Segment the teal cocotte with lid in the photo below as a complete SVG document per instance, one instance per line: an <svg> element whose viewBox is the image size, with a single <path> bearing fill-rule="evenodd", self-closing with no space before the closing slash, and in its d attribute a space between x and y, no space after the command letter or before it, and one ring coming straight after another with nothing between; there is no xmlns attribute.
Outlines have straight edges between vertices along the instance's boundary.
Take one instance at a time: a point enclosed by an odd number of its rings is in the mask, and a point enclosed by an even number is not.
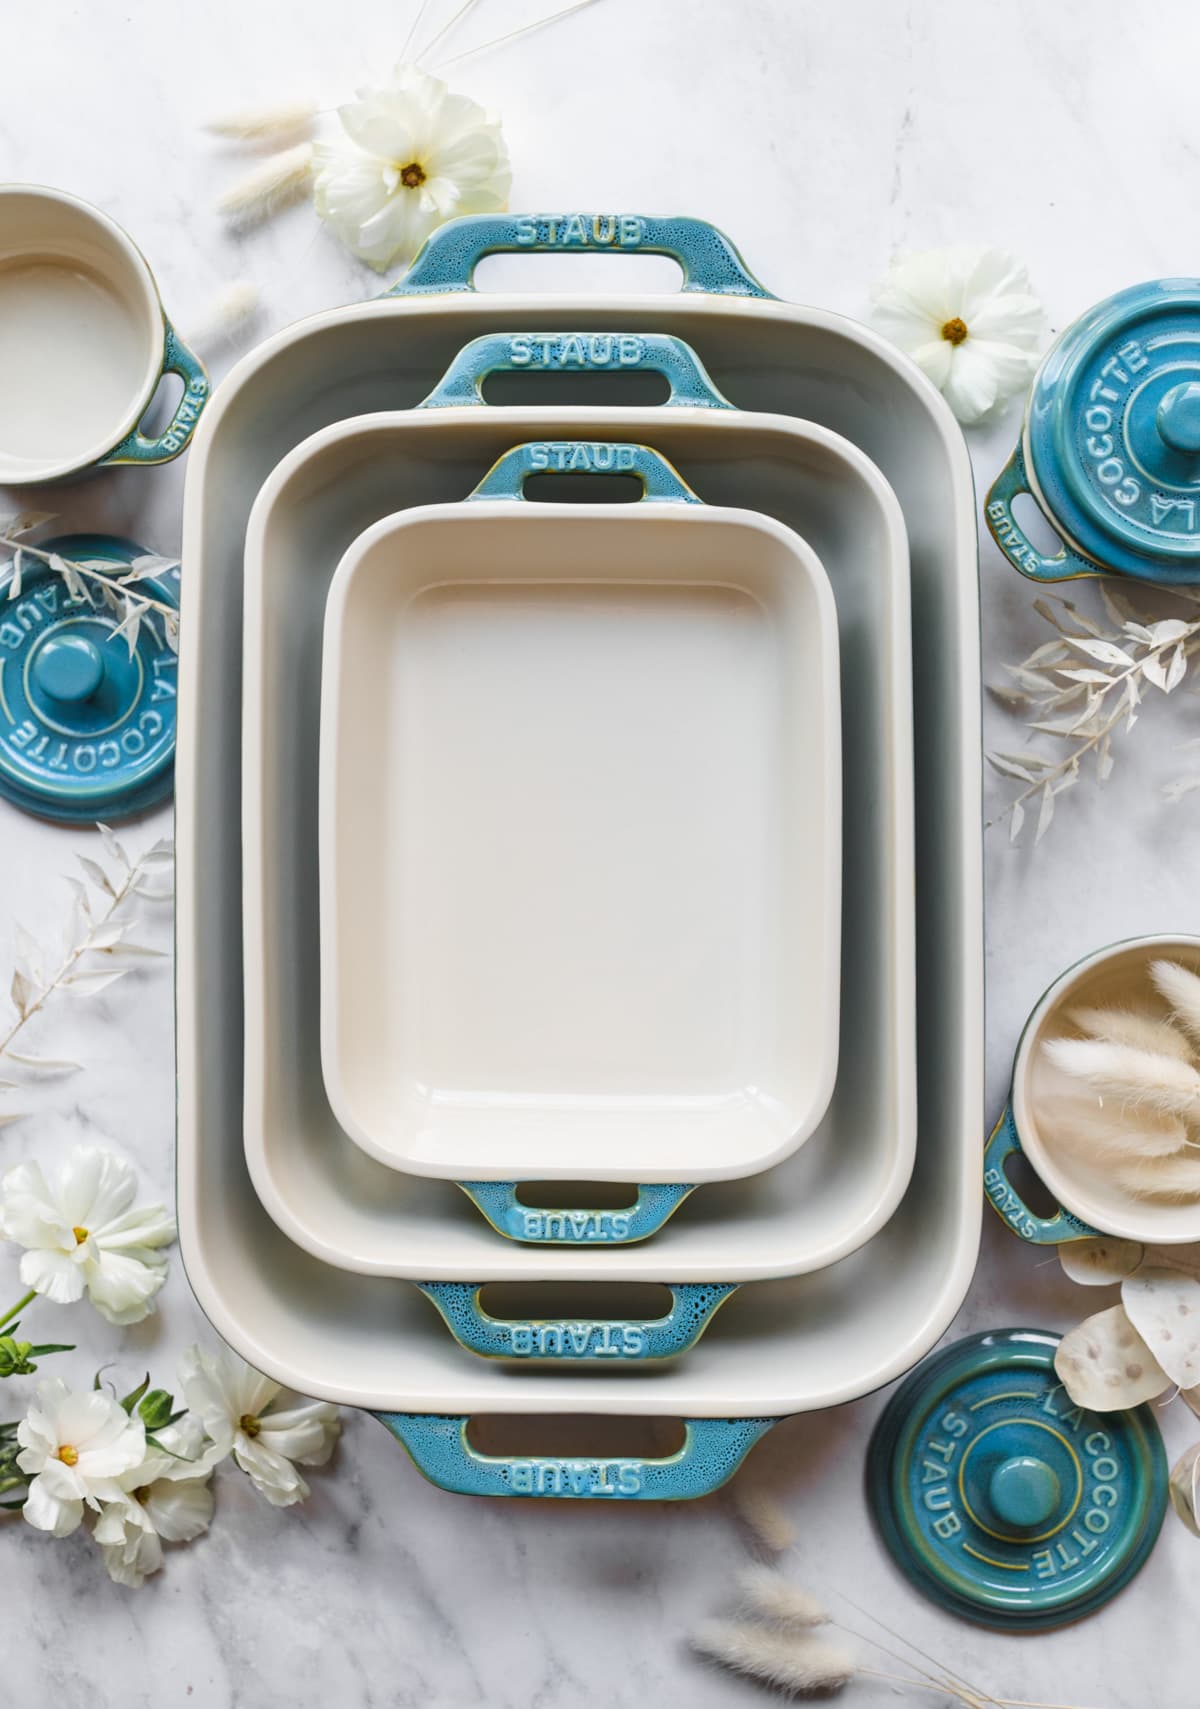
<svg viewBox="0 0 1200 1709"><path fill-rule="evenodd" d="M1035 580L1053 581L1107 573L1168 585L1200 582L1200 278L1155 280L1128 288L1098 304L1065 330L1044 359L1035 380L1017 450L989 493L985 514L993 536L1014 566ZM1063 540L1063 551L1050 557L1036 549L1012 513L1013 500L1023 493L1030 493Z"/></svg>
<svg viewBox="0 0 1200 1709"><path fill-rule="evenodd" d="M167 640L160 613L145 616L131 647L100 579L79 577L73 587L50 565L25 553L18 597L12 597L12 566L0 583L0 795L32 813L68 823L120 819L154 806L172 795L175 742L177 657ZM134 542L114 536L81 534L38 542L38 551L89 564L110 580L118 579L145 550ZM173 609L178 605L177 580L172 573L138 579L138 591Z"/></svg>
<svg viewBox="0 0 1200 1709"><path fill-rule="evenodd" d="M1056 1375L1053 1360L1060 1338L1040 1330L1010 1329L967 1337L925 1360L896 1390L876 1426L868 1454L868 1492L877 1526L896 1563L918 1588L948 1610L984 1625L1020 1631L1053 1628L1090 1613L1114 1596L1140 1569L1158 1536L1167 1501L1167 1465L1161 1437L1149 1407L1099 1414L1075 1406Z"/></svg>

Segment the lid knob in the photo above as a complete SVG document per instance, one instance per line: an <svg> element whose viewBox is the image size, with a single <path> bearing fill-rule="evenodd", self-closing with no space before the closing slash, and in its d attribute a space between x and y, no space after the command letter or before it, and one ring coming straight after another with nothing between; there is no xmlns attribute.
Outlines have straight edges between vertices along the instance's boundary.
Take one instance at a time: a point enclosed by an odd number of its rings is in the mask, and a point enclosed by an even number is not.
<svg viewBox="0 0 1200 1709"><path fill-rule="evenodd" d="M1200 382L1190 381L1177 384L1164 394L1158 405L1155 421L1158 432L1163 441L1176 451L1190 455L1200 454Z"/></svg>
<svg viewBox="0 0 1200 1709"><path fill-rule="evenodd" d="M104 660L99 646L89 637L67 633L51 637L39 651L33 666L34 677L38 687L44 694L60 702L79 702L90 698L99 687L104 677Z"/></svg>
<svg viewBox="0 0 1200 1709"><path fill-rule="evenodd" d="M1003 1462L992 1473L988 1492L991 1505L997 1516L1007 1524L1017 1528L1025 1528L1044 1524L1057 1509L1060 1498L1060 1484L1054 1469L1043 1460L1027 1455L1017 1455Z"/></svg>

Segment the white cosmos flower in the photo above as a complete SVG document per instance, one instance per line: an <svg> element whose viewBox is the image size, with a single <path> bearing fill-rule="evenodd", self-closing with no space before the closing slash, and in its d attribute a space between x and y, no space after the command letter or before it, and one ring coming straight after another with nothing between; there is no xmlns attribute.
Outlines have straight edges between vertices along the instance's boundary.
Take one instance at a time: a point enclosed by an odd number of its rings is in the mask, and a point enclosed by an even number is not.
<svg viewBox="0 0 1200 1709"><path fill-rule="evenodd" d="M161 1205L133 1206L139 1182L132 1167L108 1151L77 1147L48 1182L37 1162L27 1161L8 1170L0 1184L0 1235L26 1248L19 1267L23 1284L57 1303L72 1303L87 1293L93 1305L110 1322L121 1325L139 1322L153 1310L153 1300L166 1278L166 1260L157 1249L175 1239L175 1222Z"/></svg>
<svg viewBox="0 0 1200 1709"><path fill-rule="evenodd" d="M218 1455L210 1443L205 1451L203 1426L190 1413L175 1424L155 1433L159 1446L148 1446L141 1462L118 1478L119 1494L103 1503L92 1534L101 1548L107 1570L114 1581L135 1589L163 1565L162 1541L177 1542L190 1541L207 1530L213 1514L213 1497L209 1484Z"/></svg>
<svg viewBox="0 0 1200 1709"><path fill-rule="evenodd" d="M143 1421L127 1415L117 1400L104 1390L73 1393L60 1378L41 1381L25 1418L18 1424L17 1437L22 1449L16 1460L22 1470L33 1475L22 1510L28 1522L57 1536L67 1536L81 1524L85 1504L97 1510L102 1501L118 1499L122 1493L120 1478L142 1462L146 1448Z"/></svg>
<svg viewBox="0 0 1200 1709"><path fill-rule="evenodd" d="M1001 402L1023 390L1030 383L1040 360L1036 353L1045 322L1041 305L1032 293L1027 271L1014 257L998 249L958 246L901 257L872 291L874 324L912 358L943 393L958 419L965 424L976 423Z"/></svg>
<svg viewBox="0 0 1200 1709"><path fill-rule="evenodd" d="M452 216L504 210L511 182L509 158L498 120L472 100L449 91L445 83L411 65L400 64L387 87L359 89L357 100L338 109L345 135L332 142L317 142L314 149L314 200L317 211L353 253L381 270L397 259L411 257L434 228Z"/></svg>
<svg viewBox="0 0 1200 1709"><path fill-rule="evenodd" d="M281 1386L257 1372L226 1347L212 1353L196 1345L185 1355L179 1373L188 1409L197 1415L220 1457L230 1453L270 1503L282 1507L307 1498L310 1489L295 1464L318 1466L328 1461L341 1428L336 1407L330 1404L296 1399L294 1404L275 1407Z"/></svg>

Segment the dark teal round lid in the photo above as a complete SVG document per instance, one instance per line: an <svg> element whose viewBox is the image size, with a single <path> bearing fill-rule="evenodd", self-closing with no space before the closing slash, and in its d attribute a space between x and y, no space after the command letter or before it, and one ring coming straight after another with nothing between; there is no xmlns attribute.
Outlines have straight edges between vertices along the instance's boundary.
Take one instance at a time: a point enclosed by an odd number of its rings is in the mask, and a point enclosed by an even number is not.
<svg viewBox="0 0 1200 1709"><path fill-rule="evenodd" d="M0 580L0 795L36 814L67 822L121 819L164 801L172 792L176 721L176 654L167 643L160 616L151 612L141 623L132 653L97 582L83 578L74 593L55 570L25 554L19 596L11 599L12 569ZM146 552L134 542L108 535L72 535L39 542L39 549L73 560L108 565L116 576ZM161 575L140 580L136 586L154 600L179 607L175 577Z"/></svg>
<svg viewBox="0 0 1200 1709"><path fill-rule="evenodd" d="M1159 1532L1167 1502L1167 1463L1157 1425L1148 1406L1100 1415L1074 1406L1053 1369L1059 1337L1037 1330L1012 1329L971 1336L928 1358L898 1387L877 1423L868 1452L867 1485L875 1520L894 1561L917 1587L943 1607L981 1625L1031 1631L1059 1626L1091 1612L1115 1595L1143 1565Z"/></svg>
<svg viewBox="0 0 1200 1709"><path fill-rule="evenodd" d="M1102 568L1165 584L1200 581L1200 278L1155 280L1123 291L1098 304L1065 331L1047 355L1035 382L1026 421L1026 465L1037 496L1070 543Z"/></svg>

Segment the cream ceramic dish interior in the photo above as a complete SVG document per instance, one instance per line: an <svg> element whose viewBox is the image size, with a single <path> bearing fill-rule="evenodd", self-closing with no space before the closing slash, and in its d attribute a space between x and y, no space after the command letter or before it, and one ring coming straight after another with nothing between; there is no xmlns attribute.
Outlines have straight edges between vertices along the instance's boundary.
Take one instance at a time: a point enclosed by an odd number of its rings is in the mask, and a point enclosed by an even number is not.
<svg viewBox="0 0 1200 1709"><path fill-rule="evenodd" d="M53 480L98 460L133 429L149 403L163 368L163 313L153 280L143 257L123 231L98 210L62 192L31 186L0 184L0 485Z"/></svg>
<svg viewBox="0 0 1200 1709"><path fill-rule="evenodd" d="M220 1333L259 1368L305 1392L360 1406L433 1412L785 1415L854 1398L909 1369L948 1326L970 1282L977 1249L981 1187L977 1139L982 1105L982 929L978 611L975 517L968 453L944 402L907 361L874 334L836 316L771 301L699 295L614 300L464 295L407 302L396 299L329 312L276 336L237 365L201 422L188 473L185 509L180 738L177 766L178 1192L181 1249L195 1295ZM523 1375L462 1356L424 1300L393 1278L350 1273L319 1262L274 1228L252 1187L240 1139L243 1065L241 827L230 805L242 747L236 682L246 521L256 492L273 466L309 434L360 411L417 404L461 345L483 324L511 328L639 325L685 336L735 405L801 415L848 434L881 467L903 505L912 550L915 666L920 1137L911 1188L884 1232L852 1258L804 1278L774 1282L732 1300L686 1364L632 1384L615 1376ZM287 972L316 973L311 951L289 954ZM842 624L843 669L864 630ZM302 993L285 992L291 1020L304 1008Z"/></svg>
<svg viewBox="0 0 1200 1709"><path fill-rule="evenodd" d="M916 1133L911 702L906 539L896 498L862 453L822 428L791 419L700 408L598 409L488 406L399 412L339 422L298 447L268 476L249 519L245 557L243 816L245 988L245 1150L256 1191L281 1229L315 1256L340 1266L418 1279L537 1278L733 1281L798 1272L832 1262L874 1235L895 1208L911 1172ZM842 939L840 1063L832 1099L819 1128L798 1152L763 1175L698 1189L649 1243L604 1249L532 1248L496 1238L455 1187L384 1168L351 1143L330 1109L320 1068L320 952L317 844L319 685L326 600L334 568L356 535L403 504L462 500L506 449L524 439L577 436L651 439L702 499L766 513L802 532L822 557L837 606L843 683L854 683L842 710Z"/></svg>
<svg viewBox="0 0 1200 1709"><path fill-rule="evenodd" d="M777 521L664 494L628 504L533 503L492 494L503 472L558 447L606 469L657 457L637 446L562 442L513 450L466 503L410 509L377 522L347 549L329 586L322 671L320 794L322 1060L331 1107L348 1134L381 1162L415 1173L453 1179L708 1181L752 1174L783 1159L808 1137L827 1109L837 1063L840 896L840 720L836 612L827 576L812 549Z"/></svg>
<svg viewBox="0 0 1200 1709"><path fill-rule="evenodd" d="M1039 1177L1065 1208L1098 1231L1148 1243L1180 1243L1200 1241L1200 1204L1135 1198L1119 1186L1102 1167L1093 1166L1055 1141L1053 1107L1066 1088L1075 1086L1045 1058L1042 1047L1048 1039L1082 1036L1067 1017L1070 1009L1115 1007L1166 1016L1170 1011L1149 977L1149 963L1161 959L1173 960L1200 974L1200 937L1152 937L1109 946L1073 967L1047 992L1026 1025L1013 1066L1012 1105L1021 1147Z"/></svg>

